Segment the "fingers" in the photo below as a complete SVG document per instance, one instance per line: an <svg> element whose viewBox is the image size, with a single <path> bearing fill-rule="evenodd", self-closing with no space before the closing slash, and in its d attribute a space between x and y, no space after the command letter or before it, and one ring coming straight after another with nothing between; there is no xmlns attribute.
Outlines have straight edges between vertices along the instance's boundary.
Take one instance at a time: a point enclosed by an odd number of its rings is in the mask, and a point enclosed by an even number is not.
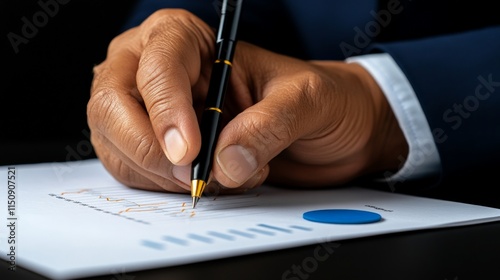
<svg viewBox="0 0 500 280"><path fill-rule="evenodd" d="M200 20L185 12L167 10L160 12L149 18L140 28L154 31L141 38L144 49L140 58L137 73L137 87L144 101L151 125L164 153L173 164L184 165L191 163L198 153L201 142L197 120L196 113L192 106L194 102L192 88L205 88L208 80L206 68L212 52L213 36L210 29Z"/></svg>
<svg viewBox="0 0 500 280"><path fill-rule="evenodd" d="M247 79L252 94L255 98L254 105L248 106L225 126L220 135L218 145L215 152L213 175L217 181L228 187L234 188L252 182L263 168L270 166L272 175L269 179L278 184L320 186L344 183L365 172L367 164L371 159L370 142L373 129L373 99L365 88L358 69L341 62L333 62L326 65L297 60L243 44L246 55L240 52L239 63L244 65L247 72L242 74L245 70L235 69L234 74L240 72L241 81Z"/></svg>
<svg viewBox="0 0 500 280"><path fill-rule="evenodd" d="M134 180L126 179L136 175L127 173L126 171L134 171L143 177L157 183L157 185L166 190L173 191L178 188L173 183L166 181L169 179L187 187L189 182L182 182L182 178L175 178L171 164L165 156L155 136L147 115L143 107L131 93L120 87L114 87L108 85L122 82L122 86L126 84L128 71L112 71L113 75L108 76L105 83L93 85L93 93L88 104L88 123L91 128L93 144L96 148L98 155L110 172L122 181L127 181L127 185L150 188L140 180ZM110 74L109 70L101 72L99 67L96 71L96 77Z"/></svg>
<svg viewBox="0 0 500 280"><path fill-rule="evenodd" d="M189 190L189 164L197 154L200 144L199 130L193 105L192 90L205 87L207 71L202 68L202 60L209 60L213 38L210 29L189 13L175 10L165 10L156 13L138 27L130 30L117 37L111 42L106 59L103 63L95 67L90 99L87 106L88 122L92 132L96 151L108 170L121 181L131 186L150 189L158 188L175 192Z"/></svg>
<svg viewBox="0 0 500 280"><path fill-rule="evenodd" d="M125 185L130 187L153 191L165 191L165 190L173 192L188 192L188 189L179 187L183 185L156 174L150 172L137 164L126 155L124 154L110 142L101 135L97 136L93 133L92 138L93 146L100 147L97 151L98 157L109 172L120 182Z"/></svg>
<svg viewBox="0 0 500 280"><path fill-rule="evenodd" d="M318 104L322 103L322 96L316 94L316 91L322 91L322 82L313 73L306 71L294 74L286 75L273 79L266 87L263 100L248 108L228 123L221 132L218 145L215 154L216 163L213 169L214 176L219 182L228 187L236 187L247 183L248 179L256 180L255 177L262 169L267 168L267 163L288 147L296 140L317 130L323 123L323 118L328 118L329 114L321 112Z"/></svg>
<svg viewBox="0 0 500 280"><path fill-rule="evenodd" d="M164 154L159 142L155 136L149 117L144 107L142 98L136 84L136 76L141 49L140 42L137 38L137 30L132 30L116 38L111 44L106 61L95 67L90 99L87 106L88 123L93 135L93 144L106 167L113 175L128 185L137 187L154 188L153 183L163 189L170 191L181 191L177 184L189 190L189 179L185 176L187 167L178 167L174 169Z"/></svg>

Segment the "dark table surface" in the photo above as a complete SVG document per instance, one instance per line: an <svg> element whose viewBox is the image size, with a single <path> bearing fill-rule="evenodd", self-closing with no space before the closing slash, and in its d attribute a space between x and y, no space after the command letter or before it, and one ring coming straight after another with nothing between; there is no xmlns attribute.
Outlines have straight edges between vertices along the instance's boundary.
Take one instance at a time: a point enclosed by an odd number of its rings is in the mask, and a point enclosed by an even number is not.
<svg viewBox="0 0 500 280"><path fill-rule="evenodd" d="M500 221L474 225L413 231L342 240L337 240L305 246L196 263L186 265L150 270L123 273L119 271L110 271L109 275L90 278L96 280L185 279L287 279L291 280L320 279L420 279L432 280L500 279ZM500 202L493 185L476 180L474 185L471 181L464 189L457 186L455 192L436 191L425 196L441 199L499 208ZM3 261L0 265L0 279L31 279L38 280L46 278L18 266L16 272L9 271L7 262ZM69 249L68 254L74 254ZM323 254L317 254L319 249Z"/></svg>
<svg viewBox="0 0 500 280"><path fill-rule="evenodd" d="M500 275L500 222L452 228L428 230L376 236L364 238L332 241L326 244L319 244L230 258L160 269L122 273L118 272L88 279L103 280L184 279L382 279L421 279L452 280L475 279L498 279ZM0 279L47 279L21 267L15 272L8 271L6 263L2 262L0 269ZM320 260L315 253L319 246L329 253L326 258L323 254Z"/></svg>

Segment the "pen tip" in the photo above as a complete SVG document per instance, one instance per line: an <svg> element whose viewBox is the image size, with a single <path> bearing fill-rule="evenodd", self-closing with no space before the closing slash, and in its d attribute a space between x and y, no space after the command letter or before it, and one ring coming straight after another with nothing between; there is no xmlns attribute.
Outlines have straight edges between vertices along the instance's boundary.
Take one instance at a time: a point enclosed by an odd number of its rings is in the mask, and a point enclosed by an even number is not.
<svg viewBox="0 0 500 280"><path fill-rule="evenodd" d="M194 209L200 198L195 196L193 197L192 198L192 208Z"/></svg>

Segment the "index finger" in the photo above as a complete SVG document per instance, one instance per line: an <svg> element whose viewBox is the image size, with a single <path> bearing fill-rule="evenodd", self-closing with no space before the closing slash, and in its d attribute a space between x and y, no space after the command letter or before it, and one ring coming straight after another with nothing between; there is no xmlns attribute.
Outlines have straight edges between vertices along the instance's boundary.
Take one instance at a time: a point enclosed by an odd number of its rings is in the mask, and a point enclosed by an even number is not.
<svg viewBox="0 0 500 280"><path fill-rule="evenodd" d="M154 13L141 27L151 32L143 32L142 43L144 47L139 63L137 74L137 87L143 99L154 131L165 153L171 162L178 165L186 165L193 161L200 149L201 141L196 113L193 107L193 87L208 87L207 66L211 56L214 37L210 28L202 21L186 11L180 10L164 10Z"/></svg>
<svg viewBox="0 0 500 280"><path fill-rule="evenodd" d="M111 148L113 153L120 156L121 160L131 166L136 166L135 170L146 177L151 177L150 172L164 178L171 178L171 165L164 155L152 129L148 116L136 86L136 76L140 54L140 43L136 38L137 30L131 30L115 38L111 43L106 60L94 68L94 77L91 89L91 96L87 108L88 122L92 132L93 138L98 137L103 142L109 143L103 152L108 152ZM128 174L121 174L122 170L119 166L113 165L104 158L103 161L112 172L119 177L126 177ZM176 186L167 186L158 184L166 189L174 188ZM140 181L134 183L140 185Z"/></svg>

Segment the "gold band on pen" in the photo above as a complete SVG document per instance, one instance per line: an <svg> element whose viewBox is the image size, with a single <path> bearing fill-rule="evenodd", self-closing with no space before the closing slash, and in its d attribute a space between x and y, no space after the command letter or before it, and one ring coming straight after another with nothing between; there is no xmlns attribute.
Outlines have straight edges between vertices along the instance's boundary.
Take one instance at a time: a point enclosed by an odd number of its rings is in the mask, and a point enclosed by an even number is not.
<svg viewBox="0 0 500 280"><path fill-rule="evenodd" d="M222 61L218 59L214 62L217 63L221 63L222 62L232 67L232 63L230 61L226 60L224 60Z"/></svg>
<svg viewBox="0 0 500 280"><path fill-rule="evenodd" d="M222 114L222 110L216 107L209 107L204 110L211 110L216 111Z"/></svg>
<svg viewBox="0 0 500 280"><path fill-rule="evenodd" d="M192 180L191 183L192 184L191 193L192 197L196 197L200 198L202 195L205 187L206 187L207 184L208 183L203 180Z"/></svg>

